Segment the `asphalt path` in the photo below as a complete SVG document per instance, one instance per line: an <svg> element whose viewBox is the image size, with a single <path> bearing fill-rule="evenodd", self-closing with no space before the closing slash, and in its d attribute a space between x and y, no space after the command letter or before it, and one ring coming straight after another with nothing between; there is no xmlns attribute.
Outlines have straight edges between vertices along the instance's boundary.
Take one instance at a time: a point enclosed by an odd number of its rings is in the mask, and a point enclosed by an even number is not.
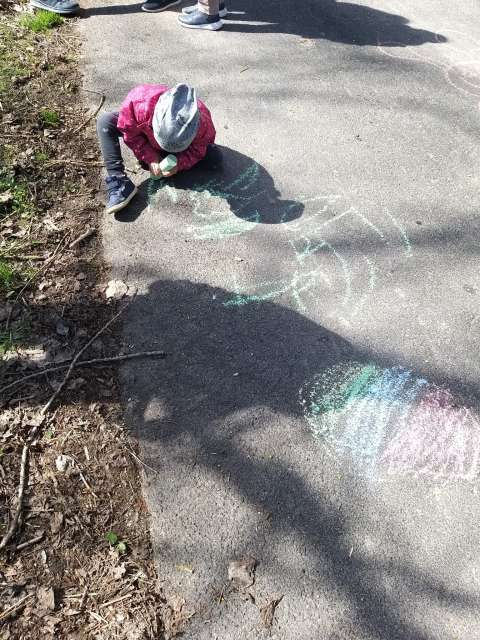
<svg viewBox="0 0 480 640"><path fill-rule="evenodd" d="M133 174L141 192L129 210L104 221L104 246L112 274L139 291L125 319L124 338L131 350L166 349L165 361L128 364L122 374L128 420L139 436L145 469L145 492L152 515L152 532L160 579L173 610L185 618L185 638L230 640L269 637L285 640L480 640L479 474L480 466L479 376L480 297L479 256L480 9L477 2L374 0L356 3L306 0L232 0L224 30L212 34L179 28L175 10L146 15L138 3L88 2L83 8L80 28L85 37L86 87L106 93L106 108L116 108L131 87L142 82L192 83L211 110L218 133L218 151L199 167L168 181L151 181L144 171ZM256 559L255 584L244 591L230 588L227 573L229 562L250 556ZM268 613L276 609L271 629Z"/></svg>

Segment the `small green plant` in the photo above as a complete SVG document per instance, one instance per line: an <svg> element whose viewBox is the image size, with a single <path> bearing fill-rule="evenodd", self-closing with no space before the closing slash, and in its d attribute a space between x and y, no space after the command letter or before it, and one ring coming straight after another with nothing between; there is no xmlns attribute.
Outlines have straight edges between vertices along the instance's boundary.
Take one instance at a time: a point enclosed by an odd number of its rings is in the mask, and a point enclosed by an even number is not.
<svg viewBox="0 0 480 640"><path fill-rule="evenodd" d="M120 540L118 535L113 532L108 532L105 537L110 546L114 548L116 552L120 555L125 554L127 550L127 546L125 541Z"/></svg>
<svg viewBox="0 0 480 640"><path fill-rule="evenodd" d="M0 355L4 355L9 351L22 344L26 344L28 341L30 333L30 325L28 321L14 322L11 327L7 330L0 331Z"/></svg>
<svg viewBox="0 0 480 640"><path fill-rule="evenodd" d="M0 293L8 297L10 296L26 282L32 276L32 268L26 267L21 269L12 265L5 260L0 259Z"/></svg>
<svg viewBox="0 0 480 640"><path fill-rule="evenodd" d="M40 10L33 14L30 14L22 18L21 23L25 28L35 33L40 33L59 26L65 21L60 15L44 10Z"/></svg>
<svg viewBox="0 0 480 640"><path fill-rule="evenodd" d="M5 294L7 294L14 289L16 279L16 273L14 269L6 262L0 260L0 291Z"/></svg>
<svg viewBox="0 0 480 640"><path fill-rule="evenodd" d="M48 161L49 157L47 153L42 151L35 153L35 160L37 164L42 164Z"/></svg>
<svg viewBox="0 0 480 640"><path fill-rule="evenodd" d="M30 216L35 211L29 195L27 185L25 181L20 181L11 174L4 172L0 172L0 219L8 215L13 212L23 217Z"/></svg>
<svg viewBox="0 0 480 640"><path fill-rule="evenodd" d="M48 109L43 109L40 113L40 118L43 124L47 126L56 127L60 124L60 115L56 111Z"/></svg>

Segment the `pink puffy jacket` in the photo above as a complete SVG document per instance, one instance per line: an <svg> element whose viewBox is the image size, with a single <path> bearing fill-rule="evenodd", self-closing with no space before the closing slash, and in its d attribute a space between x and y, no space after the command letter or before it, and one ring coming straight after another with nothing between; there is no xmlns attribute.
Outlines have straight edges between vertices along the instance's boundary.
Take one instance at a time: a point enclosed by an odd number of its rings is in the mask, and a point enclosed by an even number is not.
<svg viewBox="0 0 480 640"><path fill-rule="evenodd" d="M170 88L165 85L146 85L137 86L129 92L121 106L117 125L125 142L139 160L147 164L158 161L168 154L158 145L153 134L152 121L155 107L160 96ZM209 109L198 99L198 104L200 112L200 122L197 134L190 146L184 151L176 154L178 171L190 169L206 155L208 144L214 143L216 133Z"/></svg>

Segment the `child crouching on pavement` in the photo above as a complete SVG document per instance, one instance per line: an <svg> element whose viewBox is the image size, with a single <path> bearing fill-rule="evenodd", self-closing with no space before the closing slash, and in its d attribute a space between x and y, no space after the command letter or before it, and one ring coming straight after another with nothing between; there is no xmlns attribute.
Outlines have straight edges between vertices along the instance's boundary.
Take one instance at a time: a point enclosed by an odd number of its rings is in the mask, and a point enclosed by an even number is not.
<svg viewBox="0 0 480 640"><path fill-rule="evenodd" d="M134 154L144 168L148 168L154 177L170 177L180 171L188 170L205 157L209 145L214 143L216 133L210 113L206 106L197 98L195 89L185 84L179 84L171 89L164 85L141 85L134 88L126 97L119 112L104 113L97 121L97 130L107 175L106 179L107 195L106 213L115 213L127 206L137 192L137 187L126 175L120 145L120 137Z"/></svg>

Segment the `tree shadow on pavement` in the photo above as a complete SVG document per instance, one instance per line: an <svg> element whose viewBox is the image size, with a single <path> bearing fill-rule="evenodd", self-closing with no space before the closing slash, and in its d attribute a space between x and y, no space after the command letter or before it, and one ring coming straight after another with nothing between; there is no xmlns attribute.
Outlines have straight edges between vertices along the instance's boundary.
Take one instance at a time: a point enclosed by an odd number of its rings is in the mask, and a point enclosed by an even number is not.
<svg viewBox="0 0 480 640"><path fill-rule="evenodd" d="M330 459L307 430L298 391L313 377L347 361L369 362L369 355L332 332L289 309L269 302L236 307L222 304L232 297L228 291L186 281L154 281L146 295L138 296L127 312L126 341L136 349L163 349L169 354L165 361L133 364L122 370L130 414L129 419L143 445L144 462L157 470L156 480L150 473L147 484L158 509L154 526L156 549L166 583L169 568L186 559L196 562L195 574L184 583L187 600L197 598L200 609L223 581L228 560L247 552L258 560L269 590L300 598L329 598L350 610L344 617L343 637L433 640L434 636L408 614L418 597L435 604L446 599L462 611L476 608L479 599L419 568L399 530L394 532L378 512L375 532L384 544L375 557L350 548L350 533L362 517L362 509L371 499L350 467ZM204 622L235 614L226 606L192 620L195 638L213 637L213 631ZM404 489L402 484L392 495L394 505Z"/></svg>
<svg viewBox="0 0 480 640"><path fill-rule="evenodd" d="M357 4L330 0L307 0L302 2L287 0L281 3L271 0L260 2L253 0L246 0L240 3L241 12L229 14L225 22L225 30L254 33L289 33L312 39L323 39L341 43L362 46L418 46L428 42L439 43L448 41L444 36L430 31L411 27L406 17ZM235 4L230 3L228 8L235 10ZM262 24L248 24L248 22L258 22Z"/></svg>
<svg viewBox="0 0 480 640"><path fill-rule="evenodd" d="M162 191L174 187L177 191L184 192L194 210L202 208L214 197L219 201L225 201L233 214L243 220L263 224L281 224L298 218L303 214L304 206L301 202L283 199L275 185L272 177L264 167L251 158L235 150L217 145L211 145L207 157L193 168L168 179L155 180L150 178L140 186L140 192L128 209L116 215L119 221L127 222L135 220L151 199L158 197ZM214 213L207 211L205 215L214 218Z"/></svg>
<svg viewBox="0 0 480 640"><path fill-rule="evenodd" d="M362 46L390 46L394 47L417 46L427 43L440 43L448 41L444 36L430 31L411 27L406 17L357 4L330 0L284 0L280 3L276 0L243 0L237 3L233 0L228 3L230 13L224 21L224 31L251 33L287 33L313 39L323 39L341 43ZM82 19L95 15L112 15L141 12L141 3L136 3L84 8L81 13Z"/></svg>

